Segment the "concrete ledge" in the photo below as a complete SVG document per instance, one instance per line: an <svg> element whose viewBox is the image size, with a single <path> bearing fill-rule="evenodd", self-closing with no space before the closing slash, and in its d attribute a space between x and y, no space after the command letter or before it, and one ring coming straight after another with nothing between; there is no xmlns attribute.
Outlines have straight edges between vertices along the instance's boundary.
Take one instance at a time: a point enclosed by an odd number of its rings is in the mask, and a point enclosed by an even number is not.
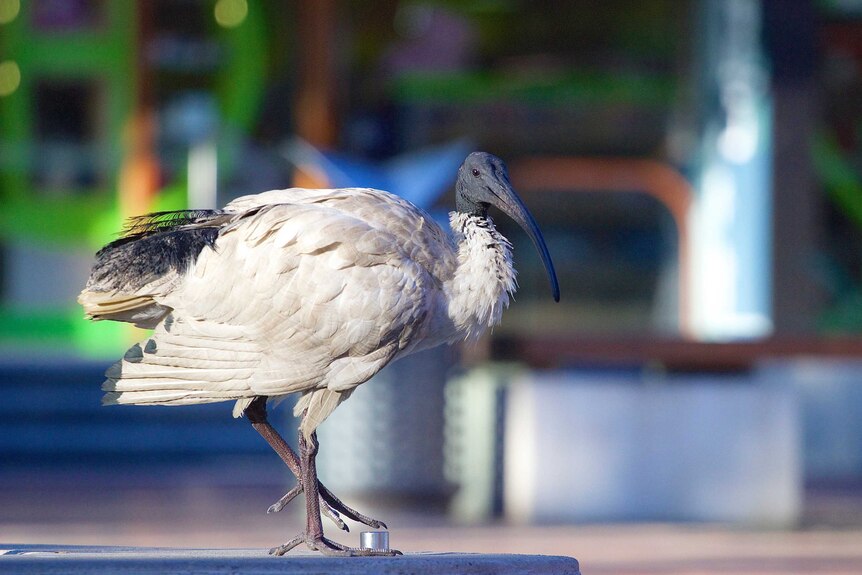
<svg viewBox="0 0 862 575"><path fill-rule="evenodd" d="M512 382L507 389L504 446L504 504L507 517L525 523L603 522L625 520L658 521L700 521L776 527L795 526L802 511L802 449L796 392L779 379L762 377L759 373L730 375L694 374L654 375L618 370L575 370L564 372L528 373Z"/></svg>
<svg viewBox="0 0 862 575"><path fill-rule="evenodd" d="M284 557L270 557L265 549L196 549L0 544L0 572L12 572L22 574L112 573L127 574L194 574L198 575L238 573L245 575L280 573L357 575L374 574L392 575L401 574L432 574L436 573L482 575L532 574L579 575L579 564L574 558L559 556L496 554L431 553L411 553L398 557L376 557L332 558L309 552L294 552Z"/></svg>

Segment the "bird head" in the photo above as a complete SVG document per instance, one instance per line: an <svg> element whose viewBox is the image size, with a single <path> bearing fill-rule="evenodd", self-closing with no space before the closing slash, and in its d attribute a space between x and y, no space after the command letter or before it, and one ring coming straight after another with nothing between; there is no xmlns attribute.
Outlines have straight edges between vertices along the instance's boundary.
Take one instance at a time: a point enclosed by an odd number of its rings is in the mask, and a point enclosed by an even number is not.
<svg viewBox="0 0 862 575"><path fill-rule="evenodd" d="M542 235L533 217L510 183L506 166L500 158L486 152L473 152L466 159L459 170L456 185L456 209L460 212L487 218L488 206L494 206L511 218L529 235L539 253L547 273L555 301L559 301L559 287L553 264Z"/></svg>

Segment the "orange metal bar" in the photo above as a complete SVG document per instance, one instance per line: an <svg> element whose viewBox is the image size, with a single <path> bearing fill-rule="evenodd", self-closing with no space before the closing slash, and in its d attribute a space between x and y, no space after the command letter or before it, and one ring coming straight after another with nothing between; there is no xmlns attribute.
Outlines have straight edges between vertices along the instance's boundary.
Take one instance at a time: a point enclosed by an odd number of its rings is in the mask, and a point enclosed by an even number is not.
<svg viewBox="0 0 862 575"><path fill-rule="evenodd" d="M691 185L676 170L660 162L646 159L558 157L534 157L511 163L510 176L516 189L536 191L607 192L623 192L644 193L653 197L666 207L674 220L677 229L679 276L679 330L684 337L692 337L690 302L691 266L689 239L688 215L693 196Z"/></svg>

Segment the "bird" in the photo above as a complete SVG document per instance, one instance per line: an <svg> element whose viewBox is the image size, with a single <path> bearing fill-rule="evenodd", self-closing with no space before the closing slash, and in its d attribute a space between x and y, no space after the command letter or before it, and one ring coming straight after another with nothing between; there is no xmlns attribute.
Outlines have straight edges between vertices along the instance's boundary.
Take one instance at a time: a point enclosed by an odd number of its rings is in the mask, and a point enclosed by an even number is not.
<svg viewBox="0 0 862 575"><path fill-rule="evenodd" d="M159 212L130 218L120 236L99 250L85 286L78 298L88 319L126 322L152 331L150 336L130 348L105 374L103 404L183 405L234 400L233 417L245 416L292 472L298 483L268 510L278 511L299 495L305 494L306 527L289 541L269 551L280 556L301 544L327 555L387 555L401 552L351 548L324 537L322 517L327 516L339 529L348 530L344 517L379 530L387 525L348 506L319 481L316 469L317 427L358 387L390 362L435 345L474 340L498 323L517 287L511 244L496 228L488 210L493 206L514 220L532 240L545 267L554 300L560 301L559 285L551 257L537 223L512 186L504 161L488 152L472 152L458 169L455 186L455 210L449 213L449 232L423 211L396 195L370 188L320 189L289 188L240 197L218 209ZM297 453L268 421L266 405L297 393L294 414L300 418Z"/></svg>

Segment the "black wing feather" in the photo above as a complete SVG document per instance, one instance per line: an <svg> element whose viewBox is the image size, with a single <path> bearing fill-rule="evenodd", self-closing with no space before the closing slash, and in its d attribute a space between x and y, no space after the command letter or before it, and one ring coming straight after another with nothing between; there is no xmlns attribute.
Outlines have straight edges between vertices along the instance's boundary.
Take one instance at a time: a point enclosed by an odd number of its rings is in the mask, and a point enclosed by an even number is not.
<svg viewBox="0 0 862 575"><path fill-rule="evenodd" d="M179 210L177 211L166 211L156 212L129 218L120 234L120 238L106 245L103 250L108 249L152 235L162 232L175 230L182 227L220 226L223 222L224 210Z"/></svg>
<svg viewBox="0 0 862 575"><path fill-rule="evenodd" d="M181 210L183 211L160 212L130 218L120 238L108 244L96 253L96 261L86 287L95 291L135 291L151 281L172 271L183 274L197 258L204 247L214 248L221 228L232 216L220 210Z"/></svg>

